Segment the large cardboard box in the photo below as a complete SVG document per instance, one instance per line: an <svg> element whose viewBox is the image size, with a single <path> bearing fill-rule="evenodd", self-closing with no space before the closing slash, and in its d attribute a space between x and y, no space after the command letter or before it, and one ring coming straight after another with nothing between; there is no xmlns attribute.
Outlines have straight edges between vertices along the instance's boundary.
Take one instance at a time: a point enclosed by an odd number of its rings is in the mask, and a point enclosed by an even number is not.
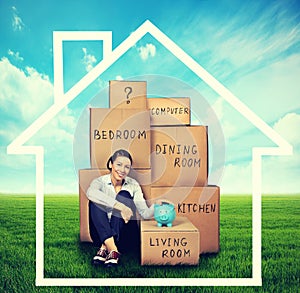
<svg viewBox="0 0 300 293"><path fill-rule="evenodd" d="M141 265L175 265L179 264L198 265L199 261L199 239L200 237L199 232L193 224L185 217L177 217L173 223L173 227L157 227L157 222L153 220L149 221L141 221L140 231L141 229Z"/></svg>
<svg viewBox="0 0 300 293"><path fill-rule="evenodd" d="M151 199L154 203L154 199L164 198L169 200L174 203L177 215L187 217L197 228L200 232L201 236L200 243L200 253L215 253L219 251L220 247L220 242L219 238L220 230L220 188L217 186L208 186L204 187L155 187L151 188Z"/></svg>
<svg viewBox="0 0 300 293"><path fill-rule="evenodd" d="M122 109L116 108L112 109L102 108L90 108L90 148L91 168L106 168L107 161L114 152L119 149L124 149L130 152L133 159L133 168L150 168L150 118L147 110L131 109Z"/></svg>
<svg viewBox="0 0 300 293"><path fill-rule="evenodd" d="M150 115L150 122L151 126L159 126L180 125L190 125L191 118L190 107L190 98L147 98L147 102Z"/></svg>
<svg viewBox="0 0 300 293"><path fill-rule="evenodd" d="M119 108L132 109L130 108L139 109L147 109L147 85L146 81L135 81L115 80L113 81L109 81L109 102L110 108L118 107Z"/></svg>
<svg viewBox="0 0 300 293"><path fill-rule="evenodd" d="M151 154L152 178L153 186L204 186L207 184L208 170L208 151L207 126L175 126L171 127L151 127Z"/></svg>
<svg viewBox="0 0 300 293"><path fill-rule="evenodd" d="M80 169L79 172L79 193L80 215L80 240L83 242L93 242L90 236L89 219L89 201L86 195L87 190L89 187L91 182L98 177L109 173L109 169ZM138 181L142 189L145 198L150 198L150 194L151 190L150 191L151 184L150 186L151 174L150 169L132 169L128 176L132 177Z"/></svg>

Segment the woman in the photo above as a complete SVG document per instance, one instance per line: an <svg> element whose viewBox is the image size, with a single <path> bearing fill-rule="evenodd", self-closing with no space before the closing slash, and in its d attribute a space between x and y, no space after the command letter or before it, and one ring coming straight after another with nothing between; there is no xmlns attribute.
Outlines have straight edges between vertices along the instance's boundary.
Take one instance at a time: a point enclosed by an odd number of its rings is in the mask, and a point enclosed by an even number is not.
<svg viewBox="0 0 300 293"><path fill-rule="evenodd" d="M132 156L125 150L118 150L110 157L107 163L107 167L110 171L110 174L101 176L92 181L87 191L87 196L90 201L90 213L92 225L91 237L95 243L99 243L101 246L91 262L96 265L102 263L108 266L117 265L119 260L120 254L117 245L120 239L120 235L125 224L127 224L133 215L135 215L137 209L138 213L145 219L152 218L154 213L154 204L149 208L146 203L140 186L136 180L127 176L130 171L132 164Z"/></svg>

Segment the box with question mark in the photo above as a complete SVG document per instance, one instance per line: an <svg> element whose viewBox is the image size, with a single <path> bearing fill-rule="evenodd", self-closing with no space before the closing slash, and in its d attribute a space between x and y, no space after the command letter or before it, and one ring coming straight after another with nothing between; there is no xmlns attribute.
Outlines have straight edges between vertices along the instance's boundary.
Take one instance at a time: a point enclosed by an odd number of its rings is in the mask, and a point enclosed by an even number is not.
<svg viewBox="0 0 300 293"><path fill-rule="evenodd" d="M146 81L111 80L109 83L109 104L110 108L134 109L147 109L147 85Z"/></svg>

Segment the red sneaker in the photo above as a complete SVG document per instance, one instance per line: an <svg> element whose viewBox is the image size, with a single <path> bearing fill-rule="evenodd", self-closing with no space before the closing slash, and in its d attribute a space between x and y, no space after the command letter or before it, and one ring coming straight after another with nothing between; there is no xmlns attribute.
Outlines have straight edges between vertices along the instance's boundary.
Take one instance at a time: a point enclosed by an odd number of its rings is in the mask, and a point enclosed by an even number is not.
<svg viewBox="0 0 300 293"><path fill-rule="evenodd" d="M118 252L113 250L111 251L110 252L106 258L105 262L103 263L107 266L113 266L118 265L119 259L121 254Z"/></svg>
<svg viewBox="0 0 300 293"><path fill-rule="evenodd" d="M106 259L108 255L108 251L106 249L102 248L100 248L97 252L97 253L93 258L92 263L95 265L101 264L101 263L105 262Z"/></svg>

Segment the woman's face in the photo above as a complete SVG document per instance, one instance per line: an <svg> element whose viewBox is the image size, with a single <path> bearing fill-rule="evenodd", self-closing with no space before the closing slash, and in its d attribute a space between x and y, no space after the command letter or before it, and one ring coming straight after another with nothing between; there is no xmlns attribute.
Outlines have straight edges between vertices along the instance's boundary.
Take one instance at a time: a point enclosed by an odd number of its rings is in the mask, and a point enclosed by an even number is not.
<svg viewBox="0 0 300 293"><path fill-rule="evenodd" d="M127 176L130 171L131 166L131 162L129 158L122 156L118 156L115 161L111 164L112 171L111 172L112 178L117 181L123 180Z"/></svg>

